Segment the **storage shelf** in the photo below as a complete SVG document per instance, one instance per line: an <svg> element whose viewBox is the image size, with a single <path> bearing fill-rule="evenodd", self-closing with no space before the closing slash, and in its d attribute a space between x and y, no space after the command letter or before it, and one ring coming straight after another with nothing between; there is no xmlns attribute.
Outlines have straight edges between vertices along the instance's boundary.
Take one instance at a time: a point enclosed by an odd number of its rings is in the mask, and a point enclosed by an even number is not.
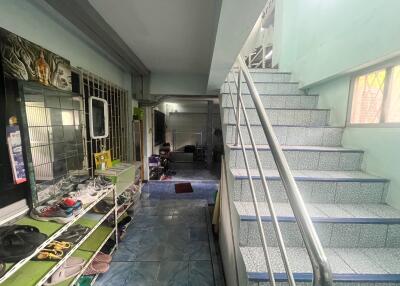
<svg viewBox="0 0 400 286"><path fill-rule="evenodd" d="M113 228L105 226L100 226L80 247L73 255L74 256L83 258L85 260L85 264L82 270L76 275L67 280L56 285L59 286L63 286L74 285L82 275L83 273L91 263L95 257L104 245L109 238L114 234L115 234L116 228Z"/></svg>
<svg viewBox="0 0 400 286"><path fill-rule="evenodd" d="M38 281L44 274L48 277L55 271L55 267L59 262L33 261L30 260L37 255L41 249L45 248L48 244L54 240L63 232L73 225L73 224L80 223L84 224L89 222L82 217L101 200L114 191L114 188L110 188L91 204L85 208L71 221L66 224L62 224L53 222L39 221L26 216L17 221L16 224L23 225L23 224L30 225L37 227L39 231L49 236L48 239L39 246L34 253L16 263L7 263L7 272L0 279L0 285L35 285L33 281ZM70 255L83 241L81 242L73 247L73 249L64 257L69 257ZM114 211L114 207L109 213L110 214ZM91 233L91 232L85 237L87 238ZM50 271L54 268L54 271ZM99 226L95 223L96 226Z"/></svg>
<svg viewBox="0 0 400 286"><path fill-rule="evenodd" d="M96 221L85 218L79 220L76 222L85 226L92 227L90 232L80 241L76 244L73 247L61 260L57 261L29 261L17 271L8 279L1 285L11 286L16 285L22 285L26 286L33 285L42 285L75 251L79 249L84 242L97 230L107 217L115 211L113 207L107 215L103 215L99 221Z"/></svg>

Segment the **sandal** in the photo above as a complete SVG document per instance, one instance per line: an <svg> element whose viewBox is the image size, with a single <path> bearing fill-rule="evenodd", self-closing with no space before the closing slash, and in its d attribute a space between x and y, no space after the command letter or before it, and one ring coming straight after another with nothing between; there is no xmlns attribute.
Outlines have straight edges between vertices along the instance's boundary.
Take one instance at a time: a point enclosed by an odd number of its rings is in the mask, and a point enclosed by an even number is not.
<svg viewBox="0 0 400 286"><path fill-rule="evenodd" d="M7 262L17 262L22 259L30 255L35 252L37 247L43 243L47 239L47 235L40 233L38 228L32 226L26 225L14 225L10 226L0 227L0 261Z"/></svg>
<svg viewBox="0 0 400 286"><path fill-rule="evenodd" d="M37 255L35 260L48 260L52 261L56 260L60 260L63 258L64 254L64 252L60 250L52 249L42 249Z"/></svg>
<svg viewBox="0 0 400 286"><path fill-rule="evenodd" d="M85 261L81 258L75 257L70 257L59 267L43 285L49 286L58 284L66 280L79 274L83 267Z"/></svg>
<svg viewBox="0 0 400 286"><path fill-rule="evenodd" d="M60 235L57 239L57 240L71 242L69 243L75 244L79 242L90 230L90 228L86 227L83 226L78 224L79 225L74 225Z"/></svg>
<svg viewBox="0 0 400 286"><path fill-rule="evenodd" d="M108 271L110 266L109 265L108 263L102 262L97 262L93 261L84 272L83 275L94 275L104 273Z"/></svg>
<svg viewBox="0 0 400 286"><path fill-rule="evenodd" d="M100 262L107 263L107 264L111 263L112 257L113 256L100 252L95 256L96 257L92 260L95 262Z"/></svg>
<svg viewBox="0 0 400 286"><path fill-rule="evenodd" d="M46 247L59 251L63 251L63 250L71 248L72 244L70 242L62 241L53 241L46 246Z"/></svg>

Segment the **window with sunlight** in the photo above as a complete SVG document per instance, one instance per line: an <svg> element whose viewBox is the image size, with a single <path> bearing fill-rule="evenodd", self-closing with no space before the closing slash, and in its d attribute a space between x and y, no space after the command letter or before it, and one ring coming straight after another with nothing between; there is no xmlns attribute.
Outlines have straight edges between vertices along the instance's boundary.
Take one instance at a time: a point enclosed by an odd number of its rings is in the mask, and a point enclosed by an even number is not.
<svg viewBox="0 0 400 286"><path fill-rule="evenodd" d="M353 84L353 89L350 119L350 124L365 124L400 123L400 65L398 65L375 71L355 77Z"/></svg>

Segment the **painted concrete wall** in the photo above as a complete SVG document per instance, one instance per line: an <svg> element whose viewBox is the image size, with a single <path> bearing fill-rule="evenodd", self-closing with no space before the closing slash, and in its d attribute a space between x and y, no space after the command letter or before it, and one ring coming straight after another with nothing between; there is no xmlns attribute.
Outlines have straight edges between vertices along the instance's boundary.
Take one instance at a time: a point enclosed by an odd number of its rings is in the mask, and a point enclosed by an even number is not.
<svg viewBox="0 0 400 286"><path fill-rule="evenodd" d="M36 1L20 0L16 1L0 0L0 27L4 28L41 46L69 60L74 67L81 67L115 83L128 90L131 90L131 79L130 74L122 70L116 65L106 58L102 51L98 50L86 39L69 23L55 12L51 10L43 9L38 3L41 1Z"/></svg>
<svg viewBox="0 0 400 286"><path fill-rule="evenodd" d="M150 79L150 88L149 92L153 95L202 95L206 94L207 75L197 74L182 74L160 73L152 73Z"/></svg>
<svg viewBox="0 0 400 286"><path fill-rule="evenodd" d="M400 142L400 128L386 127L372 128L374 127L346 127L343 136L342 145L346 147L361 149L365 151L362 169L369 173L387 178L391 180L389 188L386 202L400 210L400 154L399 150ZM309 90L310 93L320 94L319 105L320 108L331 108L330 121L331 125L338 126L345 126L350 88L350 75L346 75L326 82L318 85Z"/></svg>
<svg viewBox="0 0 400 286"><path fill-rule="evenodd" d="M400 49L400 39L399 35L400 25L400 18L398 14L400 7L400 1L394 0L337 0L333 1L319 0L277 0L273 63L278 65L283 69L290 69L298 80L305 86L342 74L356 68L397 55Z"/></svg>
<svg viewBox="0 0 400 286"><path fill-rule="evenodd" d="M314 0L277 0L275 20L273 64L279 64L280 69L293 72L295 77L311 95L315 93L320 95L319 108L331 108L330 121L331 125L345 127L351 77L354 72L366 67L397 56L400 52L400 38L398 34L400 27L400 18L397 14L400 9L400 1L392 0L338 0L334 1ZM400 128L374 128L366 127L362 128L346 127L342 142L343 146L358 148L365 150L364 160L362 168L367 172L391 179L387 200L388 203L400 209L400 154L399 150L400 142Z"/></svg>

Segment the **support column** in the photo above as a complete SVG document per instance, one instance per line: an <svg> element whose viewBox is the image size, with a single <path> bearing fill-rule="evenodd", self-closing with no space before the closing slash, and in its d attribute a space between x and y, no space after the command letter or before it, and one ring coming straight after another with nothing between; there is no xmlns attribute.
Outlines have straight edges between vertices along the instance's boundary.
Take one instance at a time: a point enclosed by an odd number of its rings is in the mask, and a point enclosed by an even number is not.
<svg viewBox="0 0 400 286"><path fill-rule="evenodd" d="M208 101L208 105L207 122L207 126L206 141L207 147L206 160L208 168L210 169L212 165L212 161L213 141L213 103L212 101Z"/></svg>

